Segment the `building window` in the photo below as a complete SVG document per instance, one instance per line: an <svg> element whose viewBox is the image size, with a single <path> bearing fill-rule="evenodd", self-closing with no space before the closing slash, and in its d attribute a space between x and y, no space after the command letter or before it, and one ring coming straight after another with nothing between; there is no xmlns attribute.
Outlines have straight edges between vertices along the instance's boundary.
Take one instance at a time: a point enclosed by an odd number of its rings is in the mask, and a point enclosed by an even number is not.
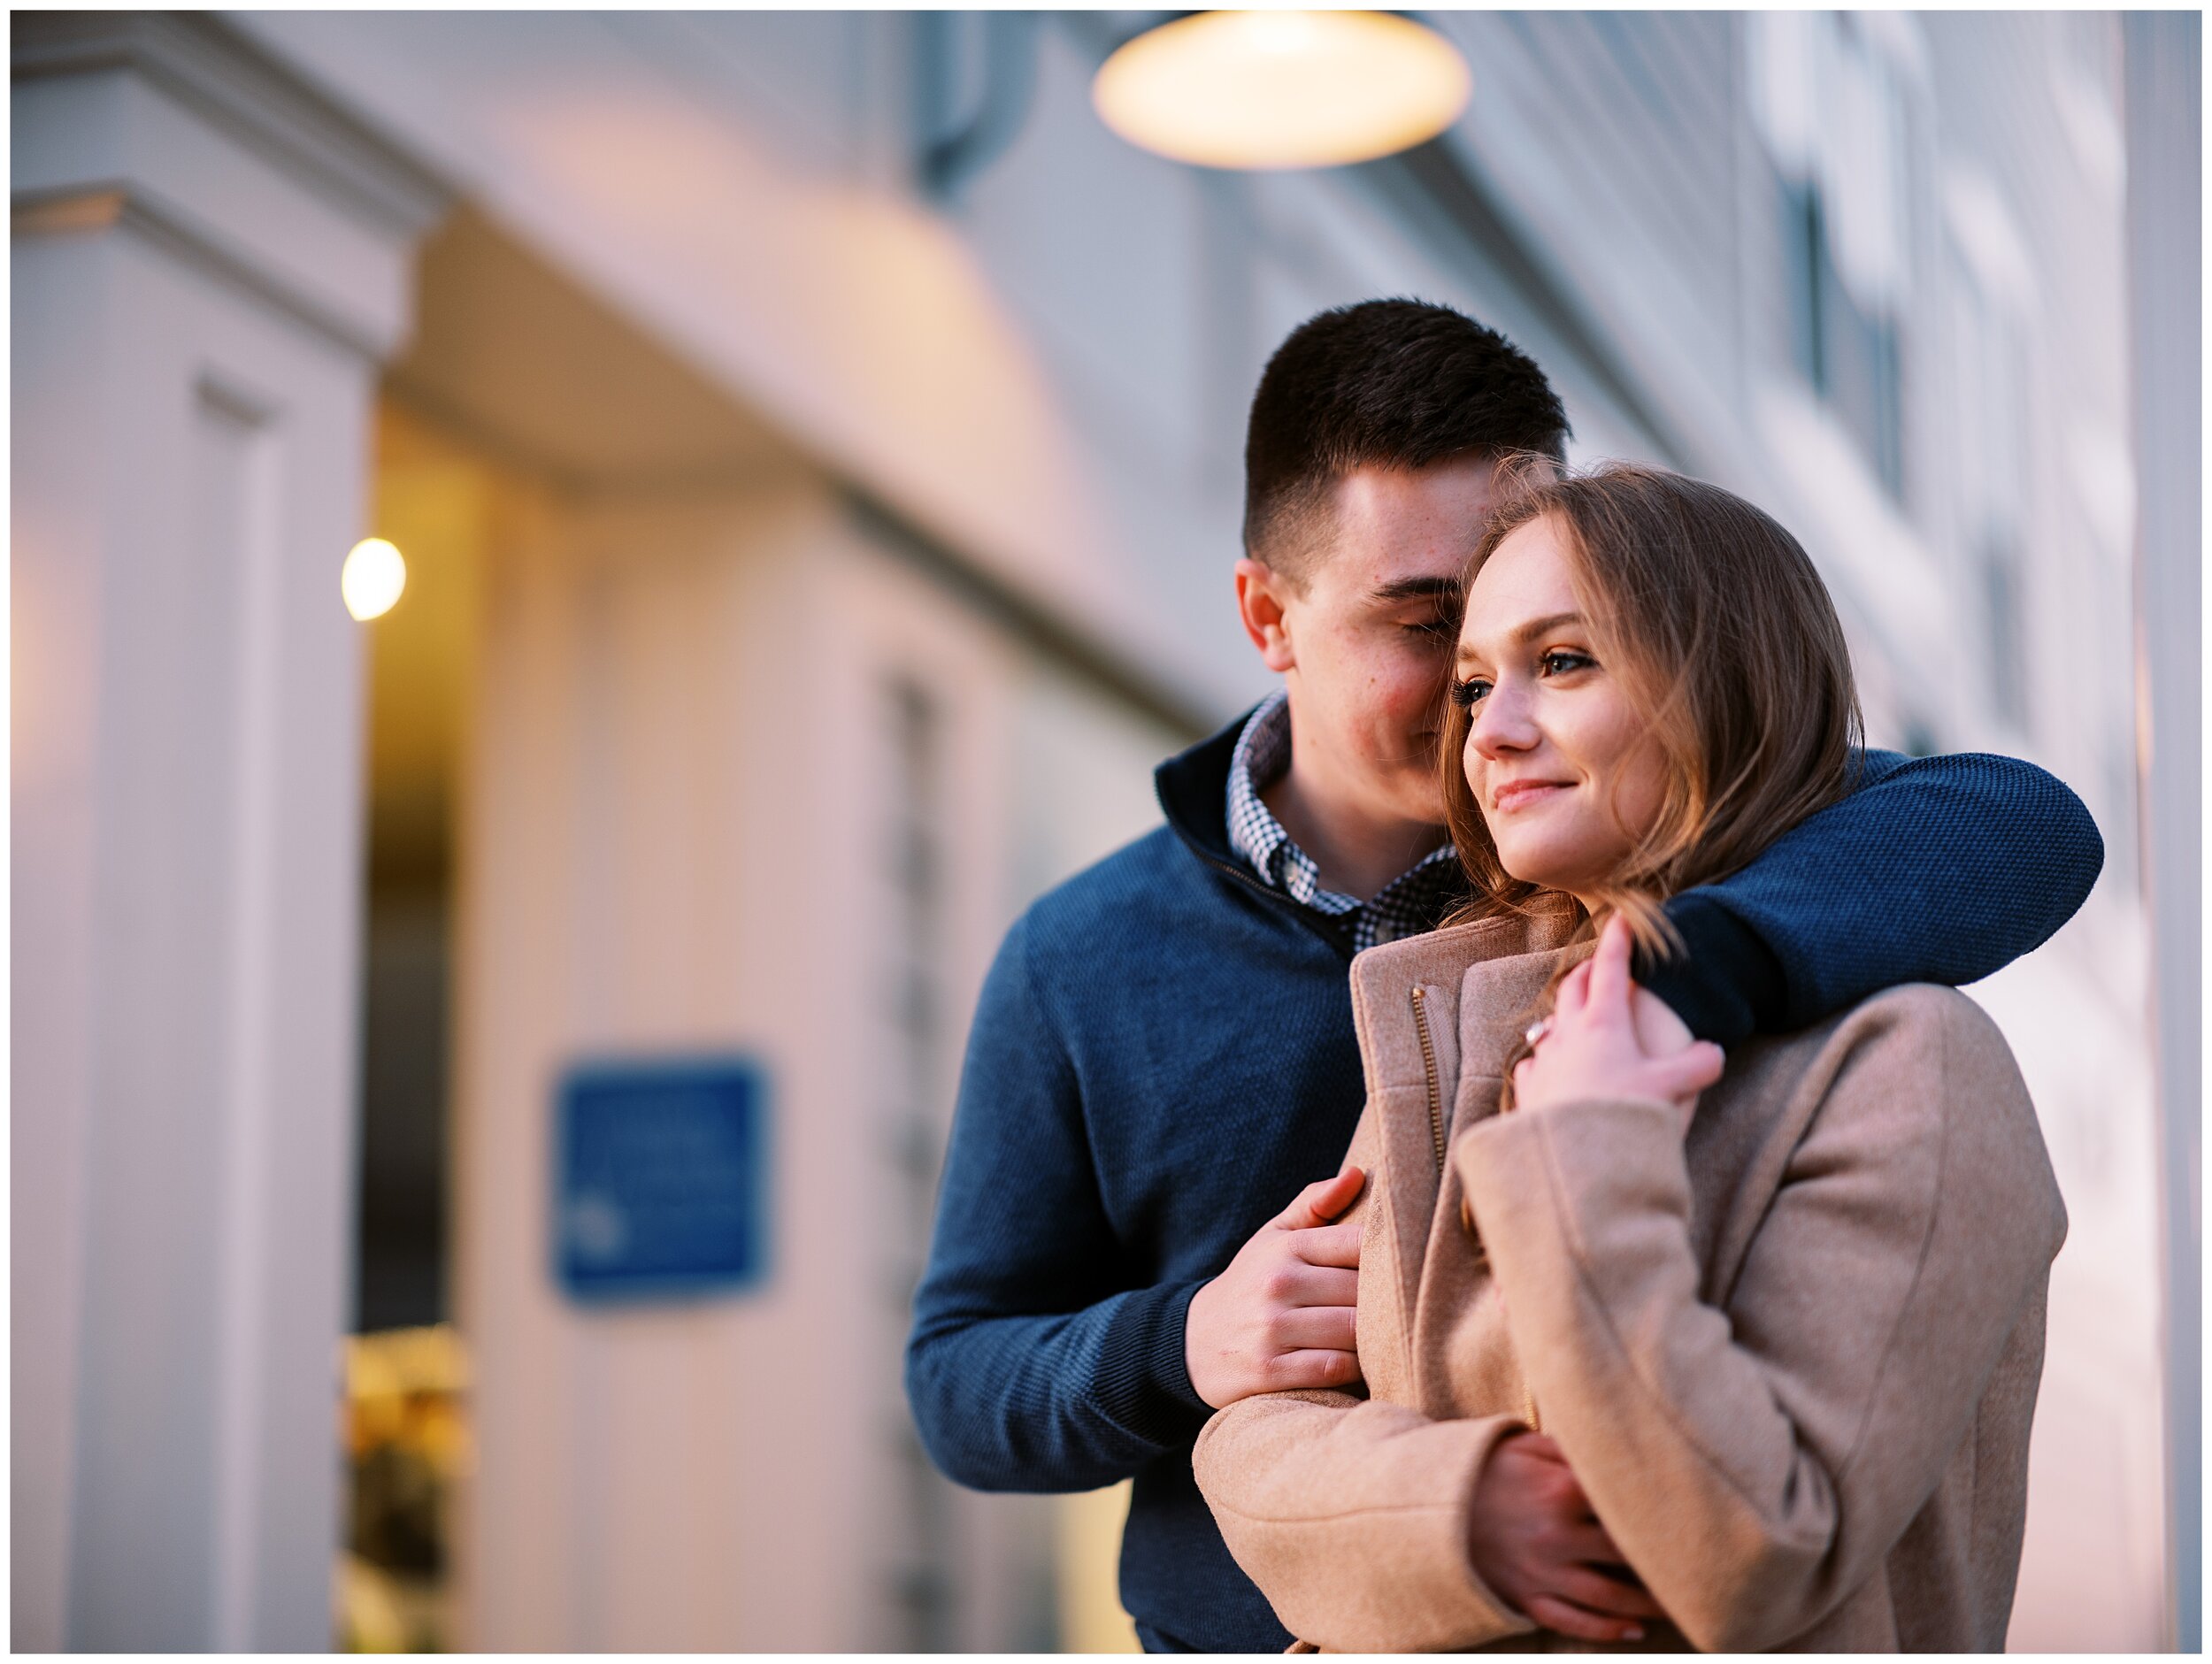
<svg viewBox="0 0 2212 1664"><path fill-rule="evenodd" d="M2028 720L2025 672L2025 646L2020 555L2008 538L1992 534L1985 543L1980 558L1983 584L1990 695L1997 714L2016 729L2025 731Z"/></svg>
<svg viewBox="0 0 2212 1664"><path fill-rule="evenodd" d="M1761 13L1747 19L1753 115L1774 167L1792 361L1801 378L1856 440L1872 470L1894 498L1904 496L1900 321L1909 272L1907 198L1902 173L1906 117L1901 90L1885 60L1845 20L1825 14Z"/></svg>
<svg viewBox="0 0 2212 1664"><path fill-rule="evenodd" d="M2030 495L2027 343L2010 306L1976 276L1971 259L1955 249L1950 286L1956 356L1956 440L1947 455L1960 507L1959 531L1973 578L1964 587L1980 605L1987 695L1994 714L2024 733L2032 714L2026 665L2030 598L2026 587L2024 514Z"/></svg>
<svg viewBox="0 0 2212 1664"><path fill-rule="evenodd" d="M902 1340L927 1250L936 1184L942 1158L941 1085L948 1034L945 981L945 723L941 704L930 690L905 676L894 676L881 687L881 709L892 771L892 788L881 847L891 906L881 937L888 954L891 1038L884 1138L900 1197L889 1315ZM933 1468L902 1406L895 1436L901 1489L889 1590L898 1650L929 1653L954 1650L956 1591L951 1547L951 1499L948 1484Z"/></svg>

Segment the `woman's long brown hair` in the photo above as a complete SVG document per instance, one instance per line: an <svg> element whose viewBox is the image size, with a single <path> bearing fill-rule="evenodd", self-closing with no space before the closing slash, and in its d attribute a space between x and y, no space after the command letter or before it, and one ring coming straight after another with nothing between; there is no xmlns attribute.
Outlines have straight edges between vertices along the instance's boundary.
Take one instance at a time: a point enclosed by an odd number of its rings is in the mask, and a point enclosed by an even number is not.
<svg viewBox="0 0 2212 1664"><path fill-rule="evenodd" d="M1831 599L1803 548L1768 514L1718 487L1652 466L1612 464L1582 474L1563 474L1546 458L1515 459L1500 469L1503 495L1466 571L1468 587L1508 536L1540 518L1552 524L1571 562L1572 583L1600 661L1640 710L1668 768L1661 808L1609 883L1599 910L1623 912L1647 953L1662 956L1678 944L1659 908L1669 896L1736 871L1798 822L1843 796L1863 727L1847 645ZM1448 824L1476 896L1451 923L1517 909L1538 891L1505 872L1463 767L1472 712L1447 701L1440 755Z"/></svg>

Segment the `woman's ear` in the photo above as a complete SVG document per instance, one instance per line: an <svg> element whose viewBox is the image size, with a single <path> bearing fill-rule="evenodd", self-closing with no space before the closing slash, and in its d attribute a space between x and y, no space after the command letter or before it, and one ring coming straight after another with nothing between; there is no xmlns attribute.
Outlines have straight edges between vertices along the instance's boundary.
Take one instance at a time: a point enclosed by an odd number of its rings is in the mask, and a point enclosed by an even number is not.
<svg viewBox="0 0 2212 1664"><path fill-rule="evenodd" d="M1294 580L1263 563L1248 557L1238 560L1234 571L1238 607L1245 629L1269 669L1279 673L1294 669L1296 663L1288 616L1289 604L1298 594Z"/></svg>

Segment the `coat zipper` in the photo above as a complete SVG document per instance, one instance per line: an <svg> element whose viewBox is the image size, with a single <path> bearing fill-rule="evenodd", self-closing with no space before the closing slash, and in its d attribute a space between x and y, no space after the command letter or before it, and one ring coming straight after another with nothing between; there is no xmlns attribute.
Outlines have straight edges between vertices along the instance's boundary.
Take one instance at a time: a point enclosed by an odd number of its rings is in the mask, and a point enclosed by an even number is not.
<svg viewBox="0 0 2212 1664"><path fill-rule="evenodd" d="M1446 1151L1439 1070L1425 1008L1424 989L1417 985L1411 989L1411 1001L1426 1077L1427 1104L1434 1155L1440 1177L1444 1170Z"/></svg>
<svg viewBox="0 0 2212 1664"><path fill-rule="evenodd" d="M1440 1075L1425 1004L1425 989L1417 984L1409 993L1425 1069L1432 1146L1440 1177L1444 1169L1446 1149L1440 1097ZM1532 1430L1540 1430L1540 1420L1533 1395L1524 1373L1521 1392L1523 1419Z"/></svg>

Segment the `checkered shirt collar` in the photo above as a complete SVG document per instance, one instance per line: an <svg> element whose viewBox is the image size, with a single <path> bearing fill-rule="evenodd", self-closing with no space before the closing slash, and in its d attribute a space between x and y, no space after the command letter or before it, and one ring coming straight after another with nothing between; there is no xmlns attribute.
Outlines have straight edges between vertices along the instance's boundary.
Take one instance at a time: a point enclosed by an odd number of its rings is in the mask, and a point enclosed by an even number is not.
<svg viewBox="0 0 2212 1664"><path fill-rule="evenodd" d="M1264 883L1317 911L1335 916L1350 916L1355 951L1432 929L1442 899L1457 886L1459 872L1455 851L1448 842L1437 847L1368 901L1321 886L1317 865L1294 842L1258 794L1287 770L1292 745L1286 693L1279 687L1248 719L1233 752L1228 778L1227 829L1231 847Z"/></svg>

